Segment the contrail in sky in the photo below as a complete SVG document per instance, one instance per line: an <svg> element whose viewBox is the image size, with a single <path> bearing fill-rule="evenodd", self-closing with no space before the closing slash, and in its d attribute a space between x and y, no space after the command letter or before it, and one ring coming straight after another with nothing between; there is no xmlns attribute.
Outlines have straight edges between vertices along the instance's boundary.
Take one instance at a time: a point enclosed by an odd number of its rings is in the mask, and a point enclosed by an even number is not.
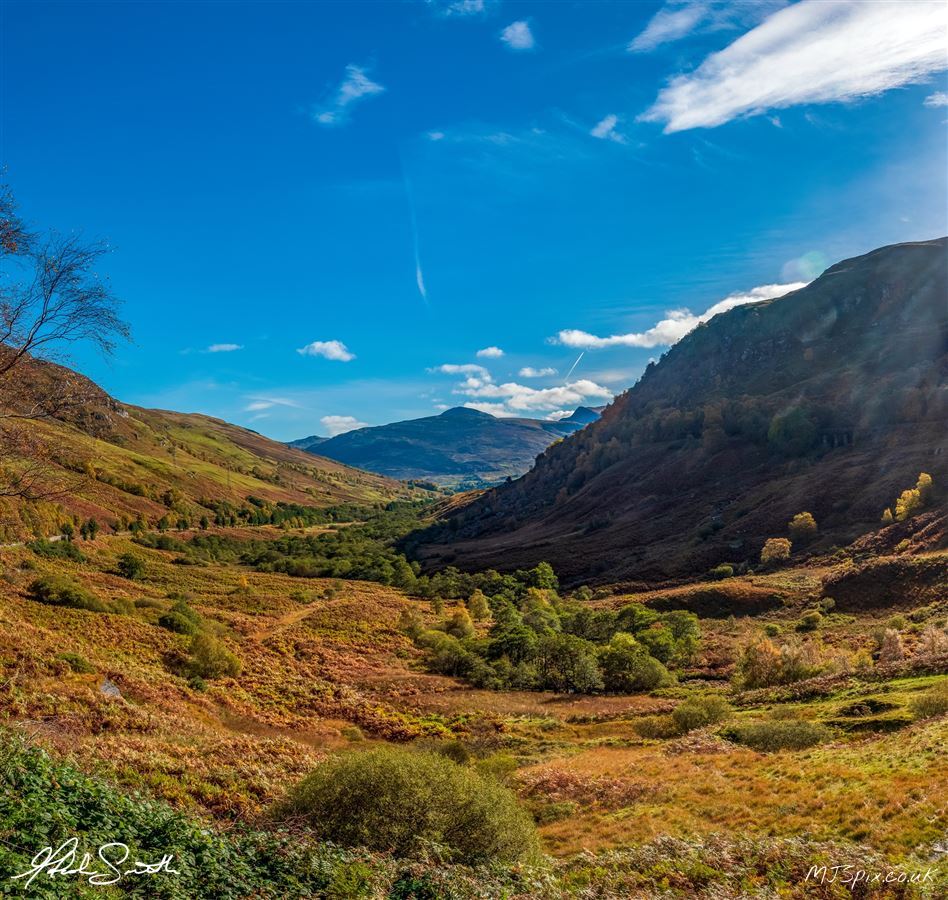
<svg viewBox="0 0 948 900"><path fill-rule="evenodd" d="M416 283L419 293L426 305L428 304L427 292L420 260L420 255L418 233L415 209L410 183L406 173L404 163L400 153L399 157L409 209L414 253Z"/></svg>
<svg viewBox="0 0 948 900"><path fill-rule="evenodd" d="M564 383L567 382L570 376L584 355L585 351L582 351L577 358L577 359L567 373L564 379Z"/></svg>

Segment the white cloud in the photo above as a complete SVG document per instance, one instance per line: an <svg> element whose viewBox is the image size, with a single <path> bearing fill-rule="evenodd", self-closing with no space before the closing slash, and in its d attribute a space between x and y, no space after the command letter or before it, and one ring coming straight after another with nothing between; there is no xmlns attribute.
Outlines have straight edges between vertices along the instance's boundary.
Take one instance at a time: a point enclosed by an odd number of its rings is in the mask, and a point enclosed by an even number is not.
<svg viewBox="0 0 948 900"><path fill-rule="evenodd" d="M628 46L628 52L649 52L664 44L680 40L694 33L741 27L749 27L756 24L772 12L786 5L787 0L670 0L654 15L645 28Z"/></svg>
<svg viewBox="0 0 948 900"><path fill-rule="evenodd" d="M300 408L300 404L290 399L279 397L250 397L251 402L244 407L244 411L251 412L256 412L269 409L275 406L283 406L293 408Z"/></svg>
<svg viewBox="0 0 948 900"><path fill-rule="evenodd" d="M313 117L317 123L326 126L336 126L344 124L348 121L351 106L364 99L384 92L386 88L370 79L365 68L352 64L346 66L344 78L327 102L313 110Z"/></svg>
<svg viewBox="0 0 948 900"><path fill-rule="evenodd" d="M562 419L567 418L575 411L572 410L557 410L547 414L544 418L550 421L558 421Z"/></svg>
<svg viewBox="0 0 948 900"><path fill-rule="evenodd" d="M776 284L759 286L747 291L732 294L712 306L699 316L686 309L668 311L665 318L645 332L624 334L599 337L577 329L562 330L558 333L556 341L567 346L587 350L621 346L646 348L674 344L700 324L718 314L747 303L779 297L806 286L805 281L788 284Z"/></svg>
<svg viewBox="0 0 948 900"><path fill-rule="evenodd" d="M707 57L694 72L676 77L660 92L654 105L640 117L644 120L664 122L666 134L699 127L715 127L736 118L801 104L852 101L920 80L948 67L945 38L948 27L948 4L923 0L804 0L778 11L722 51Z"/></svg>
<svg viewBox="0 0 948 900"><path fill-rule="evenodd" d="M486 11L489 4L484 0L427 0L429 6L438 14L447 17L463 17L483 15Z"/></svg>
<svg viewBox="0 0 948 900"><path fill-rule="evenodd" d="M626 143L626 137L616 130L618 122L618 117L614 114L609 114L596 124L590 131L590 135L596 138L607 140L622 144Z"/></svg>
<svg viewBox="0 0 948 900"><path fill-rule="evenodd" d="M557 374L557 369L550 367L536 368L527 366L520 369L518 373L518 377L529 378L536 378L552 376Z"/></svg>
<svg viewBox="0 0 948 900"><path fill-rule="evenodd" d="M481 349L476 352L476 356L479 358L500 358L504 356L504 351L500 348L496 346L488 346L488 347Z"/></svg>
<svg viewBox="0 0 948 900"><path fill-rule="evenodd" d="M213 344L207 347L205 352L210 353L233 352L243 349L242 345L231 343L219 343L217 344Z"/></svg>
<svg viewBox="0 0 948 900"><path fill-rule="evenodd" d="M649 51L662 44L680 39L693 31L707 17L710 4L705 2L693 2L681 4L667 4L654 15L646 27L628 46L628 51Z"/></svg>
<svg viewBox="0 0 948 900"><path fill-rule="evenodd" d="M494 401L495 405L489 411L503 410L508 414L524 414L534 412L551 412L565 407L581 405L586 399L598 399L609 400L614 396L610 390L586 379L581 379L574 382L550 388L538 389L512 382L502 384L484 383L477 385L462 384L455 388L454 393L471 397L478 401Z"/></svg>
<svg viewBox="0 0 948 900"><path fill-rule="evenodd" d="M429 140L434 141L442 141L445 137L445 133L442 131L433 130L426 133Z"/></svg>
<svg viewBox="0 0 948 900"><path fill-rule="evenodd" d="M501 33L501 41L505 43L510 49L520 51L533 49L535 46L535 40L527 21L520 20L512 23L503 29Z"/></svg>
<svg viewBox="0 0 948 900"><path fill-rule="evenodd" d="M935 108L948 106L948 93L942 92L936 92L924 98L923 105L927 107Z"/></svg>
<svg viewBox="0 0 948 900"><path fill-rule="evenodd" d="M446 364L428 371L450 375L466 376L452 388L453 395L470 398L465 406L499 416L522 416L540 412L551 412L568 407L574 408L589 399L611 399L613 395L608 389L587 379L579 380L555 387L539 389L513 382L496 384L487 369L475 364ZM528 370L535 372L550 373L554 370Z"/></svg>
<svg viewBox="0 0 948 900"><path fill-rule="evenodd" d="M351 361L356 358L354 354L349 351L345 344L337 340L330 340L328 341L315 341L301 348L297 349L297 353L306 356L320 356L330 360L345 362Z"/></svg>
<svg viewBox="0 0 948 900"><path fill-rule="evenodd" d="M477 376L483 379L491 380L491 376L489 372L485 367L475 364L444 364L437 367L427 370L432 373L438 373L452 375L470 375Z"/></svg>
<svg viewBox="0 0 948 900"><path fill-rule="evenodd" d="M320 422L326 430L331 438L340 434L360 428L367 427L368 423L362 422L352 416L328 415L321 417Z"/></svg>
<svg viewBox="0 0 948 900"><path fill-rule="evenodd" d="M504 403L498 403L478 402L470 401L463 404L464 408L473 409L498 417L521 417L522 414L507 410Z"/></svg>

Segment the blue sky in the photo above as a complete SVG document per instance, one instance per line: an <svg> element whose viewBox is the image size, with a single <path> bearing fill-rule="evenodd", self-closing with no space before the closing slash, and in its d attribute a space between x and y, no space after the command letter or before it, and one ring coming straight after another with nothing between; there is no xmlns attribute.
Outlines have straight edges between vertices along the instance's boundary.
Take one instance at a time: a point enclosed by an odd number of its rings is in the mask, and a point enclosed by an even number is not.
<svg viewBox="0 0 948 900"><path fill-rule="evenodd" d="M828 263L886 244L948 233L947 8L944 3L761 2L600 3L418 2L400 3L3 3L0 24L0 159L28 220L109 240L113 249L104 266L134 332L109 362L79 348L73 363L125 402L213 414L282 439L423 415L466 403L506 415L558 416L582 402L594 406L632 385L645 366L709 312L810 281Z"/></svg>

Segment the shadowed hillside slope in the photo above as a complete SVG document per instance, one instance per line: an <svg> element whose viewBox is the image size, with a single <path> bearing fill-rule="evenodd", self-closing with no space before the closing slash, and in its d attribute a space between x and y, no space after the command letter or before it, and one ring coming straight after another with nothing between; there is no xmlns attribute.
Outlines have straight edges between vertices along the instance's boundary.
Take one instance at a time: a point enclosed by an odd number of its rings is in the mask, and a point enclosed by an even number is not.
<svg viewBox="0 0 948 900"><path fill-rule="evenodd" d="M557 421L497 417L472 409L457 407L438 415L350 431L330 439L314 437L294 441L293 445L366 470L401 479L425 479L444 484L495 482L520 475L531 467L536 456L554 442L575 432L599 417L599 413L592 408L580 407L570 417Z"/></svg>
<svg viewBox="0 0 948 900"><path fill-rule="evenodd" d="M886 247L835 265L807 287L783 297L738 307L702 324L647 369L639 382L607 408L599 421L545 452L529 475L480 496L419 536L414 551L430 565L512 568L548 559L567 580L673 579L700 573L719 563L756 560L767 537L786 536L788 519L803 510L813 513L819 526L817 545L843 544L877 524L883 511L924 471L931 474L942 497L948 475L948 239Z"/></svg>
<svg viewBox="0 0 948 900"><path fill-rule="evenodd" d="M66 404L56 417L26 423L42 457L41 497L30 502L0 497L0 541L57 533L60 524L69 517L95 518L106 530L121 520L141 519L152 525L167 514L173 523L182 517L194 520L224 508L245 506L248 495L272 505L279 503L313 507L384 502L409 493L408 489L390 480L294 449L257 433L205 415L143 409L117 401L80 374L55 364L31 362L30 388L40 399L55 392L82 400Z"/></svg>

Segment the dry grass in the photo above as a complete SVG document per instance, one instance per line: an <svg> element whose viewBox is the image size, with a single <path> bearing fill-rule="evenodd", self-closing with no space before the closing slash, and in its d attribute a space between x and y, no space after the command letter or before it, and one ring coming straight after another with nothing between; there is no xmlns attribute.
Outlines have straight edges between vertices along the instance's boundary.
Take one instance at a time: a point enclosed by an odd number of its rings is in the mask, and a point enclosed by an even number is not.
<svg viewBox="0 0 948 900"><path fill-rule="evenodd" d="M668 712L691 688L687 684L659 696L558 696L529 692L491 693L423 672L418 652L397 627L400 612L411 603L429 625L437 620L429 605L378 585L264 574L229 565L181 566L172 563L175 554L141 548L122 536L82 545L90 560L85 564L40 559L24 548L0 549L0 715L75 758L82 767L224 820L252 819L328 752L348 748L354 724L373 742L440 738L455 734L484 749L512 754L522 763L517 779L531 807L544 814L543 837L548 851L562 854L642 843L658 837L699 838L724 832L764 838L807 835L816 840L852 839L898 859L943 837L948 825L948 719L936 718L889 733L840 733L836 743L800 752L761 754L723 742L709 732L679 742L642 740L633 728L636 717ZM168 594L188 594L191 604L244 665L240 677L211 681L203 692L175 673L174 659L186 652L187 638L156 627L157 616L171 604ZM131 615L100 614L35 604L24 590L36 576L55 571L69 575L105 600L147 601ZM783 704L802 716L829 721L863 692L884 691L902 707L933 681L925 678L865 686L843 681L833 695L805 704ZM708 665L708 658L727 659L763 626L756 618L705 620L705 661L696 671L715 678L727 672ZM764 618L789 629L822 573L807 571L755 579L754 591L784 591L790 600ZM877 612L865 618L840 618L825 636L827 643L856 649L879 620ZM118 555L129 550L146 559L146 580L134 583L111 573ZM91 664L94 674L77 674L58 656L77 653ZM764 696L738 717L768 716L771 703ZM119 687L121 699L101 693L104 677Z"/></svg>

